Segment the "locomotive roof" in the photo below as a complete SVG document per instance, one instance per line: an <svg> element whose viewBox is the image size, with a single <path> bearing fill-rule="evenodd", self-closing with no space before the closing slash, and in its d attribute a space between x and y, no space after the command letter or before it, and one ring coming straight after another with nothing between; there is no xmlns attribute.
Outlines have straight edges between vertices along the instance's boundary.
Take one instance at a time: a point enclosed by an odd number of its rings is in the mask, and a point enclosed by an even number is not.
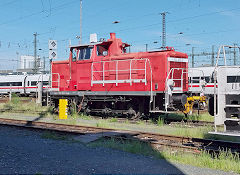
<svg viewBox="0 0 240 175"><path fill-rule="evenodd" d="M83 44L77 45L73 45L69 47L71 48L82 47L93 46L97 44L98 43L100 42L97 42L97 43Z"/></svg>
<svg viewBox="0 0 240 175"><path fill-rule="evenodd" d="M110 41L108 40L109 41L96 42L87 44L83 44L70 46L70 48L85 47L87 47L97 45L108 45L112 43L114 41ZM126 43L121 43L125 45L125 47L129 47L130 45Z"/></svg>
<svg viewBox="0 0 240 175"><path fill-rule="evenodd" d="M96 42L87 44L83 44L70 46L70 48L83 47L87 47L91 46L104 44L104 45L112 43L112 41L104 41L102 42Z"/></svg>

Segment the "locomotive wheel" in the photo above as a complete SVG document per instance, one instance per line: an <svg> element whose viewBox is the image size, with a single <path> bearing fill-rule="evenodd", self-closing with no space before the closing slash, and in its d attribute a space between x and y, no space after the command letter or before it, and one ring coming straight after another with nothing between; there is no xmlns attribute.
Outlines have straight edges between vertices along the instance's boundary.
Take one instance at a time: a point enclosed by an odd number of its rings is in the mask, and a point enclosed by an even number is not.
<svg viewBox="0 0 240 175"><path fill-rule="evenodd" d="M140 119L141 116L139 111L136 110L136 107L135 109L133 104L128 104L127 107L128 111L127 112L128 117L132 119Z"/></svg>
<svg viewBox="0 0 240 175"><path fill-rule="evenodd" d="M102 111L103 116L102 117L102 118L106 118L111 117L112 111L112 109L108 108L105 106L105 107Z"/></svg>
<svg viewBox="0 0 240 175"><path fill-rule="evenodd" d="M85 108L83 111L83 114L86 115L90 115L91 110L89 108Z"/></svg>

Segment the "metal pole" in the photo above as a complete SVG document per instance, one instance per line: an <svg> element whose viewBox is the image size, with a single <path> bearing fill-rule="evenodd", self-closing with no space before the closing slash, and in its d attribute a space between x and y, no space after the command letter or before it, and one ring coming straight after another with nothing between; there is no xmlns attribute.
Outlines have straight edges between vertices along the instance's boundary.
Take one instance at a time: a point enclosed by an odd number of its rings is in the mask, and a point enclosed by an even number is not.
<svg viewBox="0 0 240 175"><path fill-rule="evenodd" d="M34 73L37 73L37 33L32 34L34 35Z"/></svg>
<svg viewBox="0 0 240 175"><path fill-rule="evenodd" d="M42 104L42 98L43 86L43 82L40 80L37 85L37 94L38 92L37 104Z"/></svg>
<svg viewBox="0 0 240 175"><path fill-rule="evenodd" d="M146 48L146 53L148 50L148 44L145 44Z"/></svg>
<svg viewBox="0 0 240 175"><path fill-rule="evenodd" d="M43 65L43 70L45 73L45 57L44 55L43 60L44 60Z"/></svg>
<svg viewBox="0 0 240 175"><path fill-rule="evenodd" d="M216 64L214 70L214 124L215 132L217 132L216 118L217 116L217 88L216 90L217 86L216 88L217 80L217 74L218 62L220 55L222 47L223 49L224 47L225 46L220 46L217 54Z"/></svg>
<svg viewBox="0 0 240 175"><path fill-rule="evenodd" d="M16 52L17 56L17 66L16 72L17 70L17 76L18 74L18 70L17 69L19 69L19 63L20 59L19 61L19 54L20 53ZM20 66L21 66L21 62L20 62Z"/></svg>
<svg viewBox="0 0 240 175"><path fill-rule="evenodd" d="M80 43L78 44L82 44L82 0L80 0L80 42L79 40Z"/></svg>
<svg viewBox="0 0 240 175"><path fill-rule="evenodd" d="M224 63L225 66L227 66L227 63L225 51L225 47L224 46L222 47L223 51Z"/></svg>
<svg viewBox="0 0 240 175"><path fill-rule="evenodd" d="M211 66L214 66L214 45L212 45L212 55Z"/></svg>
<svg viewBox="0 0 240 175"><path fill-rule="evenodd" d="M166 23L165 19L166 15L168 12L164 12L160 13L162 16L162 49L165 49L166 45Z"/></svg>
<svg viewBox="0 0 240 175"><path fill-rule="evenodd" d="M49 88L47 90L47 105L48 107L51 100L49 102L49 91L52 87L52 71L51 73L52 69L52 65L51 67L52 63L51 65L52 61L52 59L50 59L50 70L49 75L50 73L48 86Z"/></svg>
<svg viewBox="0 0 240 175"><path fill-rule="evenodd" d="M49 83L51 89L52 87L52 59L50 59L50 70L49 74L50 72Z"/></svg>
<svg viewBox="0 0 240 175"><path fill-rule="evenodd" d="M192 47L192 69L194 66L194 47Z"/></svg>
<svg viewBox="0 0 240 175"><path fill-rule="evenodd" d="M234 56L234 65L236 65L236 46L235 48L236 44L234 42L234 54L233 52Z"/></svg>
<svg viewBox="0 0 240 175"><path fill-rule="evenodd" d="M10 84L10 88L9 101L13 100L12 99L12 84Z"/></svg>
<svg viewBox="0 0 240 175"><path fill-rule="evenodd" d="M216 72L217 64L214 70L214 124L215 132L217 132L216 120L217 114L217 91L216 87L217 77L217 73Z"/></svg>

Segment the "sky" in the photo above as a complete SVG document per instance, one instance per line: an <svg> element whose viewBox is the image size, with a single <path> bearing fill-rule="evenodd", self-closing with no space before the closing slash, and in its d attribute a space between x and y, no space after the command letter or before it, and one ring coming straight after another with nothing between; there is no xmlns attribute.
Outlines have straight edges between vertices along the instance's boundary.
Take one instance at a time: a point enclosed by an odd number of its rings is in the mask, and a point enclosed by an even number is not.
<svg viewBox="0 0 240 175"><path fill-rule="evenodd" d="M232 45L234 43L240 45L240 25L239 21L240 13L240 0L172 0L170 1L160 0L82 0L82 35L83 39L82 43L89 43L89 34L96 33L98 38L104 38L109 39L109 32L115 32L117 37L130 44L132 52L145 51L147 43L149 50L156 50L161 47L162 23L162 19L161 12L168 12L166 15L166 45L174 47L178 51L191 54L193 46L195 53L206 52L211 52L213 44L216 51L221 44ZM58 56L57 60L63 60L68 59L70 40L72 45L78 44L80 40L75 37L80 35L80 0L0 0L0 69L17 69L21 55L34 55L34 46L33 42L34 38L33 34L37 32L37 53L41 58L45 57L48 63L48 39L58 40ZM211 56L205 57L197 57L195 65L202 65L211 63ZM232 55L229 55L229 60L232 61ZM113 21L120 22L114 25ZM240 64L239 59L236 63Z"/></svg>

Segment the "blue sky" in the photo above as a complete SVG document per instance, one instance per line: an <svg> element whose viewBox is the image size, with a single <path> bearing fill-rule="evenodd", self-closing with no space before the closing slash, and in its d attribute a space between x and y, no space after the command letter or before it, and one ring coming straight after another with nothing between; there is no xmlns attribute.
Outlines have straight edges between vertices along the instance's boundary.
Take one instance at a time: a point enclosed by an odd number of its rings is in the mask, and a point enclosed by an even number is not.
<svg viewBox="0 0 240 175"><path fill-rule="evenodd" d="M167 46L173 46L176 50L188 53L190 53L193 46L196 52L211 51L212 45L215 45L216 49L222 44L231 44L235 43L239 44L240 34L240 25L239 21L240 13L240 0L173 0L169 1L157 0L123 0L119 1L115 0L83 0L83 42L88 44L90 33L97 33L98 38L109 38L109 32L116 32L118 37L132 45L132 51L145 51L145 44L148 44L149 50L155 50L161 46L162 20L160 13L165 11L169 13L166 17ZM77 44L79 40L75 38L80 32L80 0L0 0L0 62L1 60L0 69L16 69L17 64L17 60L20 55L33 55L33 33L38 32L38 48L43 49L38 51L38 55L48 57L48 39L54 39L58 40L58 60L67 59L69 54L68 45L70 39L72 44ZM196 58L199 65L210 63L210 57ZM119 24L113 24L113 21L119 21ZM153 42L158 41L158 43Z"/></svg>

